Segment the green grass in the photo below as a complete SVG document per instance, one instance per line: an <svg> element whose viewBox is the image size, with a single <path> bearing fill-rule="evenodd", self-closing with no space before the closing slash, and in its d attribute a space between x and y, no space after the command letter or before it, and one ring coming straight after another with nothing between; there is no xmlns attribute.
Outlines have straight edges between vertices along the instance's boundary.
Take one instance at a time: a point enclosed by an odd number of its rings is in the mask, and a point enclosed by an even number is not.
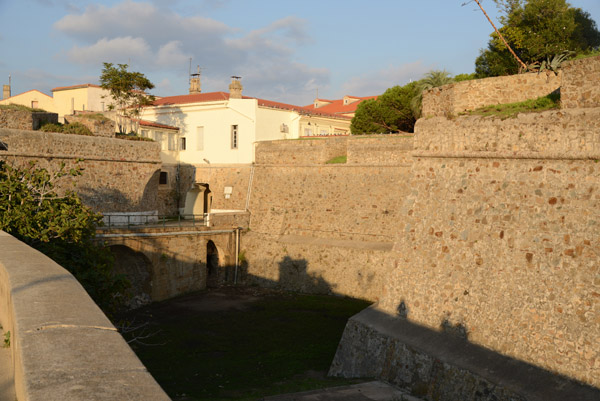
<svg viewBox="0 0 600 401"><path fill-rule="evenodd" d="M551 94L536 99L532 99L522 102L521 102L487 106L465 113L470 115L493 116L504 118L516 117L517 114L521 113L538 112L560 108L560 94Z"/></svg>
<svg viewBox="0 0 600 401"><path fill-rule="evenodd" d="M45 110L37 108L33 108L22 105L14 104L10 104L6 105L0 105L0 110L14 110L18 111L37 112L46 112Z"/></svg>
<svg viewBox="0 0 600 401"><path fill-rule="evenodd" d="M503 119L516 117L520 113L525 113L538 112L560 108L560 94L549 94L549 95L535 99L528 100L523 102L504 104L486 106L478 109L459 114L462 115L477 115L486 117L491 116Z"/></svg>
<svg viewBox="0 0 600 401"><path fill-rule="evenodd" d="M326 164L342 164L347 162L347 156L345 155L341 156L338 156L331 159L326 162Z"/></svg>
<svg viewBox="0 0 600 401"><path fill-rule="evenodd" d="M202 311L192 306L189 296L153 305L136 312L139 321L147 320L150 325L143 330L158 333L146 341L156 345L146 346L133 344L132 348L170 397L176 400L256 400L268 395L302 391L358 382L345 379L325 377L334 355L348 318L369 305L366 301L331 296L303 295L291 293L270 293L247 305L246 310Z"/></svg>

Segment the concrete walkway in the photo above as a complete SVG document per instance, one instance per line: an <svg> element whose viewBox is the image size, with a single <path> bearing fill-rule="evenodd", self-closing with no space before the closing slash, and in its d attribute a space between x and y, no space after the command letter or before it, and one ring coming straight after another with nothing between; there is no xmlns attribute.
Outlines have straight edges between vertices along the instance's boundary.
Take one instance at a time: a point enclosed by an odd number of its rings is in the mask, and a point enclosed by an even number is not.
<svg viewBox="0 0 600 401"><path fill-rule="evenodd" d="M264 398L264 401L422 401L422 400L410 395L402 390L378 381L373 381L349 386L337 387L291 394L272 396Z"/></svg>
<svg viewBox="0 0 600 401"><path fill-rule="evenodd" d="M0 328L0 400L12 401L16 400L16 397L14 387L14 380L12 372L12 360L10 348L4 348L4 331Z"/></svg>

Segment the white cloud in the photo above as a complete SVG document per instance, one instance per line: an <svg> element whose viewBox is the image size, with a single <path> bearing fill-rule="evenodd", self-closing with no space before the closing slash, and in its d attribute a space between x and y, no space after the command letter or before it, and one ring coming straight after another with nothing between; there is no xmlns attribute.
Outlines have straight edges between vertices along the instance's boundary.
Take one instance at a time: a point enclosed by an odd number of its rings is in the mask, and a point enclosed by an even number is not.
<svg viewBox="0 0 600 401"><path fill-rule="evenodd" d="M149 46L143 38L134 38L129 36L112 39L103 38L98 41L94 45L81 47L75 46L68 52L69 59L74 62L84 64L95 64L100 65L104 62L109 62L127 64L129 59L134 59L138 61L143 61L151 58L151 51Z"/></svg>
<svg viewBox="0 0 600 401"><path fill-rule="evenodd" d="M157 53L156 58L156 64L163 67L171 67L179 65L183 65L187 62L191 55L187 54L182 51L182 43L179 41L172 41L160 47Z"/></svg>
<svg viewBox="0 0 600 401"><path fill-rule="evenodd" d="M89 5L84 12L67 15L55 23L54 27L69 37L76 43L67 53L71 61L82 64L109 62L126 63L146 74L161 78L161 71L166 75L187 74L189 59L203 67L202 90L226 90L230 75L242 75L246 94L285 102L312 101L314 93L308 97L308 92L328 84L330 71L296 62L294 58L296 48L312 41L307 31L307 21L294 17L288 17L277 20L263 27L244 33L219 21L196 15L182 15L157 5L127 0L111 7L100 5ZM213 1L212 5L218 7L224 1Z"/></svg>
<svg viewBox="0 0 600 401"><path fill-rule="evenodd" d="M379 95L389 88L398 85L403 85L411 81L420 79L426 72L430 71L434 67L425 65L420 61L404 64L398 66L391 66L387 68L371 72L351 79L342 85L342 92L338 94L338 98L345 95L364 96Z"/></svg>

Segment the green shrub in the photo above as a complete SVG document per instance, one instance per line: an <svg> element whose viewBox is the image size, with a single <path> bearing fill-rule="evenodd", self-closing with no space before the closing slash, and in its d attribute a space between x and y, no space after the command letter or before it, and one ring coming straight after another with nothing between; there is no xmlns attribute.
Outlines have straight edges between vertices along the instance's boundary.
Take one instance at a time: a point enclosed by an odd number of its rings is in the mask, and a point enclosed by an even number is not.
<svg viewBox="0 0 600 401"><path fill-rule="evenodd" d="M134 134L123 134L117 133L116 136L117 139L121 139L135 141L149 141L154 142L154 140L153 139L144 137L138 136Z"/></svg>
<svg viewBox="0 0 600 401"><path fill-rule="evenodd" d="M53 132L62 133L63 131L63 124L59 123L45 123L41 126L40 131L45 132Z"/></svg>
<svg viewBox="0 0 600 401"><path fill-rule="evenodd" d="M63 133L68 134L83 135L92 136L93 134L91 130L87 127L81 123L77 122L72 123L64 125L63 128Z"/></svg>

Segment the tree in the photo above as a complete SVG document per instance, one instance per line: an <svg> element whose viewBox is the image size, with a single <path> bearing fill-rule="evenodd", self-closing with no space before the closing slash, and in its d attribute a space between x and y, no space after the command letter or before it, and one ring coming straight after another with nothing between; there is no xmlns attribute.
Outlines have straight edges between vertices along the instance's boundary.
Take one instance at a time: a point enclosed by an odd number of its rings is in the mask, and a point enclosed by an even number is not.
<svg viewBox="0 0 600 401"><path fill-rule="evenodd" d="M124 133L124 121L132 121L133 131L137 132L139 124L134 124L132 118L139 117L141 109L145 106L149 105L155 100L154 96L148 95L146 91L154 88L154 84L147 79L142 73L128 71L128 64L119 64L115 67L112 63L105 63L100 78L101 87L109 91L111 96L115 103L109 105L109 110L113 110L116 104L118 115L118 124L120 133Z"/></svg>
<svg viewBox="0 0 600 401"><path fill-rule="evenodd" d="M417 82L417 90L416 94L411 101L411 107L415 118L420 118L422 106L422 95L424 91L454 82L454 80L446 70L432 70L427 73L424 78Z"/></svg>
<svg viewBox="0 0 600 401"><path fill-rule="evenodd" d="M572 51L574 55L587 52L600 46L600 35L595 22L588 13L578 8L574 8L564 0L495 0L503 14L499 19L503 26L499 30L509 45L523 62L529 66L550 60L557 55ZM476 72L479 77L507 75L519 72L519 65L513 60L506 46L494 31L488 44L488 48L482 51L476 62Z"/></svg>
<svg viewBox="0 0 600 401"><path fill-rule="evenodd" d="M32 164L27 168L20 169L0 161L0 229L8 233L45 254L72 273L80 282L96 303L109 314L121 305L128 283L123 277L114 275L112 271L113 260L109 251L94 243L95 229L103 217L83 204L77 194L69 190L60 196L54 189L55 183L64 177L80 175L82 170L74 168L66 172L64 163L57 172L51 173Z"/></svg>
<svg viewBox="0 0 600 401"><path fill-rule="evenodd" d="M351 124L351 133L355 135L360 134L387 133L399 131L413 132L415 120L410 104L411 100L416 95L416 83L412 82L404 86L395 86L386 90L387 91L376 99L367 100L359 104Z"/></svg>

